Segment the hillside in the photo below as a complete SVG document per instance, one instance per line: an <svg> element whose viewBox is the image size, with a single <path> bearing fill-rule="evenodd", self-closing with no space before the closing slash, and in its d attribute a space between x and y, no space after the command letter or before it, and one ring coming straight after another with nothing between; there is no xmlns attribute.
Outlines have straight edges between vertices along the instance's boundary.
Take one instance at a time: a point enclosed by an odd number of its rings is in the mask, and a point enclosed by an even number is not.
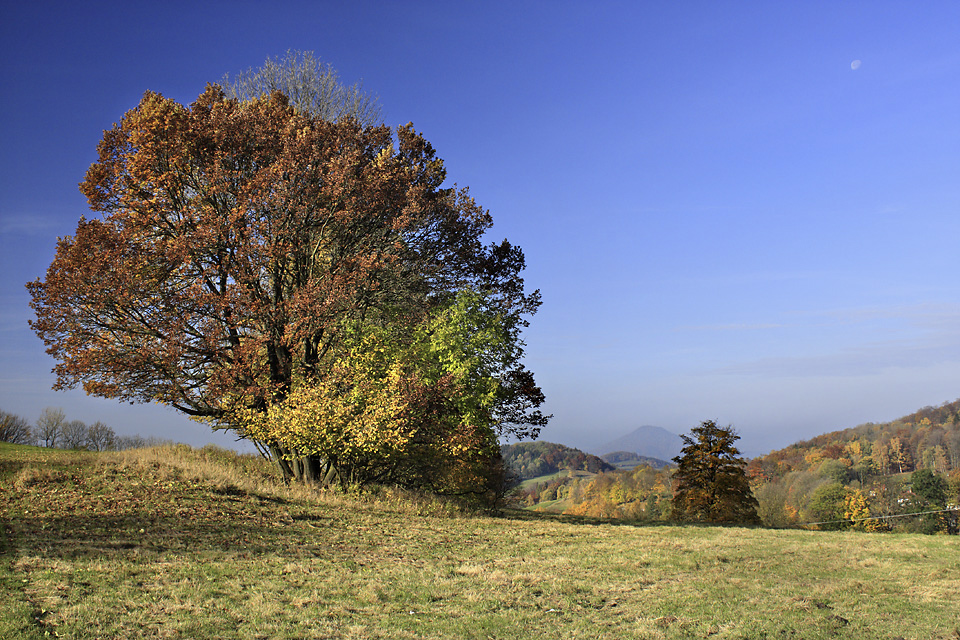
<svg viewBox="0 0 960 640"><path fill-rule="evenodd" d="M754 477L770 478L781 477L792 471L806 471L821 464L826 460L839 460L858 474L890 475L896 473L905 473L924 468L945 475L960 467L960 400L933 407L927 407L889 423L869 423L846 429L823 434L751 460L750 471Z"/></svg>
<svg viewBox="0 0 960 640"><path fill-rule="evenodd" d="M598 520L519 514L500 519L466 513L442 501L386 491L361 498L317 493L271 480L271 469L259 460L213 449L165 448L102 455L0 446L0 636L5 639L167 637L198 638L516 638L762 638L952 638L955 616L960 539L924 536L865 536L856 534L674 526L612 526Z"/></svg>
<svg viewBox="0 0 960 640"><path fill-rule="evenodd" d="M870 531L902 531L936 533L957 533L960 529L960 512L950 510L960 504L960 400L937 407L928 407L889 423L871 423L818 436L751 460L747 467L754 493L760 504L759 513L767 526L792 526L809 522L827 522L822 527L845 528L850 526Z"/></svg>
<svg viewBox="0 0 960 640"><path fill-rule="evenodd" d="M641 456L667 461L680 454L682 444L682 440L679 436L659 427L646 425L642 426L623 436L592 449L594 453L600 455L622 451L635 453Z"/></svg>
<svg viewBox="0 0 960 640"><path fill-rule="evenodd" d="M504 461L520 478L525 480L553 474L563 470L572 471L586 471L592 474L613 470L614 466L596 456L560 444L538 441L504 445L501 450Z"/></svg>

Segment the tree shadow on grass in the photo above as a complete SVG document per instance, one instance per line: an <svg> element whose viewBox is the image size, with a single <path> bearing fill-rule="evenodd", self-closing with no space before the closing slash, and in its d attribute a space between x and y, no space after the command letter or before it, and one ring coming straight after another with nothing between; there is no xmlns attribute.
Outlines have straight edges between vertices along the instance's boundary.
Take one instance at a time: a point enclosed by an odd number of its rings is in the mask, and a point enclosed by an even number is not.
<svg viewBox="0 0 960 640"><path fill-rule="evenodd" d="M591 516L584 516L518 509L506 509L498 516L504 519L515 521L534 522L555 522L583 526L599 526L603 525L636 528L653 528L672 527L712 529L717 528L741 528L762 529L766 527L758 525L727 523L683 522L664 520L632 520L616 518L607 518Z"/></svg>
<svg viewBox="0 0 960 640"><path fill-rule="evenodd" d="M222 517L197 518L139 513L116 516L78 513L59 517L29 517L0 520L0 529L5 540L0 545L0 554L31 555L67 560L96 558L145 557L170 554L209 555L251 555L274 554L302 557L335 555L335 547L328 544L330 536L323 535L323 530L337 526L333 518L313 513L292 515L268 512L259 517L239 518L226 514Z"/></svg>
<svg viewBox="0 0 960 640"><path fill-rule="evenodd" d="M528 522L555 522L567 524L590 526L610 525L637 528L647 528L652 527L675 526L675 523L664 521L641 521L616 518L608 518L565 514L541 511L534 511L522 509L505 509L497 516L505 520Z"/></svg>

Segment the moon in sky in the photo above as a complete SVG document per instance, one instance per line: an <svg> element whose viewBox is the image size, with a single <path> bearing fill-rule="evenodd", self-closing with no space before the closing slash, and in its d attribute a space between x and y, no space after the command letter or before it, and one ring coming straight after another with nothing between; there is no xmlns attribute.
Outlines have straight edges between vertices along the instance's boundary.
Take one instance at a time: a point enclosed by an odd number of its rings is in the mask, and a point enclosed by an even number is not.
<svg viewBox="0 0 960 640"><path fill-rule="evenodd" d="M855 71L855 70L859 69L861 65L861 61L859 60L854 60L851 64L851 69Z"/></svg>

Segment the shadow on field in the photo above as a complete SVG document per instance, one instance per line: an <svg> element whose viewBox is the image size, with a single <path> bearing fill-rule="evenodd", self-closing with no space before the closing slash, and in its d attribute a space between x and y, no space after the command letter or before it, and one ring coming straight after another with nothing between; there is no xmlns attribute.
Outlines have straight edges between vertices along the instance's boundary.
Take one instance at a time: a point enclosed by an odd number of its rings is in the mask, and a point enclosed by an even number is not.
<svg viewBox="0 0 960 640"><path fill-rule="evenodd" d="M276 518L238 520L234 514L196 520L177 516L113 516L75 514L56 518L25 518L0 522L5 539L0 547L0 553L12 552L67 560L95 557L130 556L148 556L172 553L246 555L273 554L320 557L335 554L334 547L318 543L321 537L314 531L330 525L330 518L315 514L293 516L276 514Z"/></svg>
<svg viewBox="0 0 960 640"><path fill-rule="evenodd" d="M650 528L673 527L710 529L721 528L733 528L764 529L765 527L757 525L726 523L679 522L658 520L654 521L643 521L562 514L540 511L533 511L522 509L505 509L498 517L514 521L537 522L553 522L583 526L600 526L604 525L634 528Z"/></svg>
<svg viewBox="0 0 960 640"><path fill-rule="evenodd" d="M536 522L554 522L567 524L599 526L604 525L609 525L636 528L658 527L665 526L674 526L674 523L659 521L652 522L634 521L629 521L621 519L563 514L541 511L534 511L522 509L506 509L498 517L513 521Z"/></svg>

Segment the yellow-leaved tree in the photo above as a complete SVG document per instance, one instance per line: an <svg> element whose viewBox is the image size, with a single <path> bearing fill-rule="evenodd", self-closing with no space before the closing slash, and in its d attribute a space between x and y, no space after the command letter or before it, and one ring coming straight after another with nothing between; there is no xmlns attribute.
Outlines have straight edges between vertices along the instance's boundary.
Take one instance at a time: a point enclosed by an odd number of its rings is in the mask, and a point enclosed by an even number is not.
<svg viewBox="0 0 960 640"><path fill-rule="evenodd" d="M438 493L487 495L497 490L501 472L498 440L504 423L538 392L517 362L522 350L516 318L498 312L483 295L466 288L424 321L413 326L395 321L357 323L349 333L342 352L327 376L299 381L281 402L273 403L266 412L253 411L245 401L237 402L228 419L255 439L280 443L281 449L296 452L280 462L287 465L316 465L306 470L290 469L291 474L344 486L380 483L429 489Z"/></svg>

